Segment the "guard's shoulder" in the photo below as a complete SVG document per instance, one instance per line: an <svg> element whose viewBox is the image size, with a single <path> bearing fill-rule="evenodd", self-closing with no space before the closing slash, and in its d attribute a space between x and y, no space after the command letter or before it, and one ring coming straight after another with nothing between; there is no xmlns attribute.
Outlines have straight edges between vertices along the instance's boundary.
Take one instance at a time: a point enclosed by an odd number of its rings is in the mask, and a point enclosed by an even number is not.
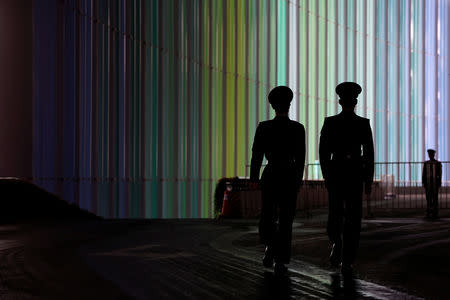
<svg viewBox="0 0 450 300"><path fill-rule="evenodd" d="M359 116L356 117L362 122L369 123L370 123L370 120L367 118Z"/></svg>
<svg viewBox="0 0 450 300"><path fill-rule="evenodd" d="M338 120L339 115L335 115L326 117L325 116L324 123L335 122L333 121Z"/></svg>
<svg viewBox="0 0 450 300"><path fill-rule="evenodd" d="M292 120L291 119L291 123L292 129L293 127L295 131L301 133L303 132L304 135L305 129L304 125L299 122Z"/></svg>
<svg viewBox="0 0 450 300"><path fill-rule="evenodd" d="M266 120L268 121L263 121L259 122L258 127L257 125L257 130L260 131L265 131L266 129L266 128L270 127L270 120Z"/></svg>
<svg viewBox="0 0 450 300"><path fill-rule="evenodd" d="M304 128L303 124L302 124L299 122L294 120L290 120L290 123L294 126L300 128Z"/></svg>
<svg viewBox="0 0 450 300"><path fill-rule="evenodd" d="M333 124L335 124L334 120L336 119L335 116L327 116L329 117L325 117L323 123L321 131L321 135L322 134L329 131L329 130L333 128Z"/></svg>
<svg viewBox="0 0 450 300"><path fill-rule="evenodd" d="M360 126L366 127L370 127L370 120L368 118L360 117L362 116L357 116L357 122L362 125Z"/></svg>
<svg viewBox="0 0 450 300"><path fill-rule="evenodd" d="M264 127L268 125L271 120L265 120L267 121L263 121L259 122L258 127Z"/></svg>

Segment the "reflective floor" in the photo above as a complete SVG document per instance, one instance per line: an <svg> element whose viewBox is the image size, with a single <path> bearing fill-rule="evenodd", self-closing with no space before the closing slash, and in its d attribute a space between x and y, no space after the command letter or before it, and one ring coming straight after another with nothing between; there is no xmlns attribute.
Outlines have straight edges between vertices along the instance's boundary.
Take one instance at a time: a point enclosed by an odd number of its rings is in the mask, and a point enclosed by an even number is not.
<svg viewBox="0 0 450 300"><path fill-rule="evenodd" d="M197 220L107 221L75 222L62 224L46 223L11 226L0 226L0 299L285 299L418 299L422 298L447 299L450 295L443 287L449 282L448 263L448 247L449 219L444 218L432 224L419 218L378 218L364 221L360 250L355 277L343 277L339 271L331 268L327 265L328 245L323 225L324 217L316 213L317 218L297 219L294 225L293 256L287 274L281 276L262 266L261 259L264 250L257 242L256 220ZM438 288L434 287L423 278L430 278ZM423 282L426 287L416 283Z"/></svg>

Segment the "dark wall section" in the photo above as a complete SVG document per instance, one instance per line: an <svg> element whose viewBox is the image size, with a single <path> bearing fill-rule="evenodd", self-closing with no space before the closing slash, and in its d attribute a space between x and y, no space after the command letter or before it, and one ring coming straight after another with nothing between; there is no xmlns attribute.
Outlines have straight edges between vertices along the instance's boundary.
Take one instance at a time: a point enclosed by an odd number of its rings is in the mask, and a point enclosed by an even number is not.
<svg viewBox="0 0 450 300"><path fill-rule="evenodd" d="M32 0L0 0L0 7L0 176L9 176L28 177L32 175L32 57Z"/></svg>

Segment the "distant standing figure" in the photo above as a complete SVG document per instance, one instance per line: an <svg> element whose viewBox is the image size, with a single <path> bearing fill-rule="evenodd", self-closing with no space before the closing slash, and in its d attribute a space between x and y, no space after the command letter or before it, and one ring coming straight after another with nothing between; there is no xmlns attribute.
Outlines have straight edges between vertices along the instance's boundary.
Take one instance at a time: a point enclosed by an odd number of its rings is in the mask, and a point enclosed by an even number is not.
<svg viewBox="0 0 450 300"><path fill-rule="evenodd" d="M263 261L264 267L272 267L275 259L275 273L284 273L288 270L285 265L290 262L291 252L292 226L295 214L297 193L302 181L305 161L305 130L303 125L288 118L288 113L293 96L291 89L285 86L278 86L269 93L268 99L276 113L275 119L260 122L256 130L252 150L251 169L250 178L253 183L258 183L261 166L264 154L268 162L263 172L260 183L262 200L262 207L259 228L260 242L266 246ZM277 213L279 208L279 218Z"/></svg>
<svg viewBox="0 0 450 300"><path fill-rule="evenodd" d="M332 245L332 250L330 256L330 263L337 268L342 263L342 274L352 274L352 264L355 260L360 236L362 209L362 201L363 185L365 185L365 193L370 195L374 169L374 151L372 135L369 119L360 117L353 112L357 102L357 98L362 89L356 82L343 82L336 87L336 92L340 97L339 103L342 107L342 112L336 115L325 118L320 137L319 152L321 168L329 196L329 212L327 228L327 232Z"/></svg>
<svg viewBox="0 0 450 300"><path fill-rule="evenodd" d="M436 151L433 149L428 149L427 151L430 159L425 162L423 166L422 181L424 187L426 192L427 208L426 214L427 218L438 218L438 191L441 186L442 168L442 163L435 159L435 155Z"/></svg>

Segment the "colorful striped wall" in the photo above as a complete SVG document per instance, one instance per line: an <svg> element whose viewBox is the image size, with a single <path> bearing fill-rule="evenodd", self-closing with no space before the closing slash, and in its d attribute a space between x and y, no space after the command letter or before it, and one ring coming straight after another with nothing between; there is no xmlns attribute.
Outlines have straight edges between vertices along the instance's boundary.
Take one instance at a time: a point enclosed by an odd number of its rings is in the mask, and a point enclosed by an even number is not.
<svg viewBox="0 0 450 300"><path fill-rule="evenodd" d="M338 82L355 80L364 88L356 112L371 119L376 147L376 161L423 161L428 147L436 148L438 159L449 160L449 77L449 0L379 0L369 1L347 0L247 0L135 0L90 1L86 0L34 0L34 109L33 174L35 182L62 197L102 216L114 218L201 218L213 216L213 192L216 181L223 176L248 176L252 139L258 122L274 116L266 100L267 92L276 85L289 85L295 94L290 116L304 124L307 130L307 163L318 162L318 137L324 117L339 112L334 88Z"/></svg>

